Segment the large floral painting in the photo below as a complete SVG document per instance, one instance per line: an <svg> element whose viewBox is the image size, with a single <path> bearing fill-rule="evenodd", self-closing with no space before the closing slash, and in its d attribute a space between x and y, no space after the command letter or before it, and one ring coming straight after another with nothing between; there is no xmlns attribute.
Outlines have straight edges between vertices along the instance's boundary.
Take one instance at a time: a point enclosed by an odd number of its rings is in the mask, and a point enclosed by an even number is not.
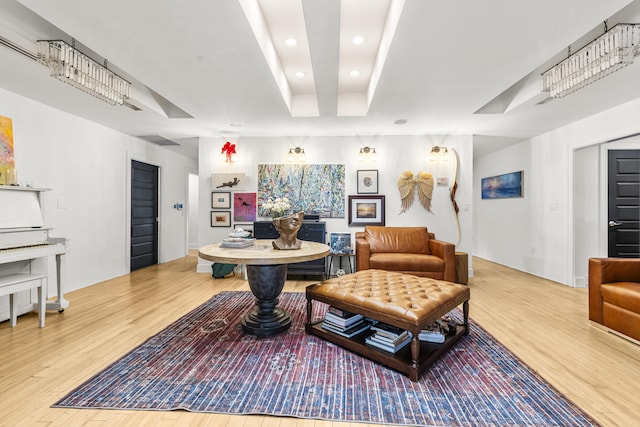
<svg viewBox="0 0 640 427"><path fill-rule="evenodd" d="M14 169L14 147L12 129L12 121L9 117L0 116L0 184L4 184L6 179L7 169Z"/></svg>
<svg viewBox="0 0 640 427"><path fill-rule="evenodd" d="M261 207L263 203L271 198L286 197L290 200L293 212L303 211L307 214L317 214L323 218L345 218L345 165L341 164L294 165L282 164L258 164L258 199L259 215L268 217L268 213L263 211Z"/></svg>

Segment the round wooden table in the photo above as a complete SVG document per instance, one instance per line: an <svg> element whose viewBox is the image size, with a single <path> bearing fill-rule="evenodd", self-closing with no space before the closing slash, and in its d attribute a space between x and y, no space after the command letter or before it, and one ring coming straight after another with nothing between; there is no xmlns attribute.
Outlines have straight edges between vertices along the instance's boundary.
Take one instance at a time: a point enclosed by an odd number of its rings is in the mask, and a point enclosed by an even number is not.
<svg viewBox="0 0 640 427"><path fill-rule="evenodd" d="M251 290L256 298L255 308L242 317L241 324L244 331L259 337L273 335L287 330L291 324L290 314L276 306L287 276L287 264L308 261L322 258L329 254L330 250L329 246L317 242L303 241L300 249L292 250L277 250L272 247L272 240L257 240L253 246L241 249L229 248L221 248L219 243L205 246L199 249L199 256L204 259L220 263L241 264L246 264L248 282Z"/></svg>

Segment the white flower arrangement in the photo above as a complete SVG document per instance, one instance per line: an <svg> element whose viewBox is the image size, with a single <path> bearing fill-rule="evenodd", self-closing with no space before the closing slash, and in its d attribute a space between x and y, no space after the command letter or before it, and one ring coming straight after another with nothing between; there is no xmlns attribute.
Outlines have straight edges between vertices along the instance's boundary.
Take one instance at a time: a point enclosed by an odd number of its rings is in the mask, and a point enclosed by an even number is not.
<svg viewBox="0 0 640 427"><path fill-rule="evenodd" d="M285 216L289 214L291 209L291 204L287 197L280 198L270 199L261 205L263 209L271 214L272 218L276 218Z"/></svg>

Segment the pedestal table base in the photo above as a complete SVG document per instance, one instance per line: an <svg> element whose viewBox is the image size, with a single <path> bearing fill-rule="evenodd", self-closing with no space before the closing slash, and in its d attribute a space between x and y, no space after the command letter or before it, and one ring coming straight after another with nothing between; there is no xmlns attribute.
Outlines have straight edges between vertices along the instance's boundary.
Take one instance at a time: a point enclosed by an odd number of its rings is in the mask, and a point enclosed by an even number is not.
<svg viewBox="0 0 640 427"><path fill-rule="evenodd" d="M278 302L278 298L283 289L287 274L287 264L278 264L276 265L247 265L247 276L250 288L256 298L255 308L243 316L241 320L241 325L244 332L261 337L274 335L288 330L291 325L291 317L286 311L276 306Z"/></svg>

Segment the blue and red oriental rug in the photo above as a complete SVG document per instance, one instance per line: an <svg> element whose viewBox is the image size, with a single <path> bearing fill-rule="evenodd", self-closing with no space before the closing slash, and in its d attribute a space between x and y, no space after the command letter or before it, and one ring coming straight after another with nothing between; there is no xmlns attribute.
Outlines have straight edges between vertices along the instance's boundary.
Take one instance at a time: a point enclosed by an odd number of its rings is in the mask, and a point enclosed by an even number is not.
<svg viewBox="0 0 640 427"><path fill-rule="evenodd" d="M251 292L222 292L145 342L57 402L53 407L89 408L94 409L173 410L233 414L257 414L342 421L419 426L589 426L598 424L548 384L479 326L471 321L471 334L462 339L414 383L405 376L304 332L306 301L303 293L283 293L279 304L291 314L293 322L290 330L274 337L257 339L241 332L239 318L254 305ZM327 306L316 302L314 306L316 319L322 315Z"/></svg>

